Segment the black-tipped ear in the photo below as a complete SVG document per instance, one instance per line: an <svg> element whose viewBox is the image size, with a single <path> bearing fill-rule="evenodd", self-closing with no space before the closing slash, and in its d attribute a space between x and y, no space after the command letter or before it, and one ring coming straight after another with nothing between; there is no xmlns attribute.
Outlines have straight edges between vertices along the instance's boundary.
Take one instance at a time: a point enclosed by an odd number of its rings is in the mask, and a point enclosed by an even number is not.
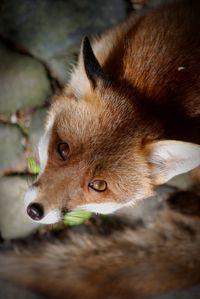
<svg viewBox="0 0 200 299"><path fill-rule="evenodd" d="M107 76L104 72L97 59L95 56L93 51L89 40L88 37L85 37L83 41L83 45L82 49L83 59L85 69L88 79L92 82L93 86L94 87L95 87L98 79L100 79L106 81L110 81Z"/></svg>

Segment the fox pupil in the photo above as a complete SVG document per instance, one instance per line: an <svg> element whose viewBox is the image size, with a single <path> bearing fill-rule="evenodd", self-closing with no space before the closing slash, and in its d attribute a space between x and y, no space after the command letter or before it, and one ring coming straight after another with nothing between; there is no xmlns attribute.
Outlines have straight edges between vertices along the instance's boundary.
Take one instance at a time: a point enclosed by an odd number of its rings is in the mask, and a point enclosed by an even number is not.
<svg viewBox="0 0 200 299"><path fill-rule="evenodd" d="M67 143L59 143L57 147L57 151L59 155L60 158L64 161L66 161L68 157L69 151L69 147Z"/></svg>

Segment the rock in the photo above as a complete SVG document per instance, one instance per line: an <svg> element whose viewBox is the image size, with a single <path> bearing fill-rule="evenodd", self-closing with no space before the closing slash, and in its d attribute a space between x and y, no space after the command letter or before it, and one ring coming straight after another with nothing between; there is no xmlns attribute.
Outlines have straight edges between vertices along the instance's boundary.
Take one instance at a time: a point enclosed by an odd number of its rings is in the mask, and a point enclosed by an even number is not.
<svg viewBox="0 0 200 299"><path fill-rule="evenodd" d="M134 221L141 220L141 219L145 221L153 218L154 214L156 213L159 206L160 206L160 202L159 197L151 197L142 200L138 202L134 205L130 205L129 207L125 207L118 210L115 214L118 215L124 219L126 219L130 221Z"/></svg>
<svg viewBox="0 0 200 299"><path fill-rule="evenodd" d="M178 191L178 186L174 185L174 186L172 185L165 184L157 186L156 191L157 195L160 196L165 195L163 194L168 194Z"/></svg>
<svg viewBox="0 0 200 299"><path fill-rule="evenodd" d="M29 135L31 143L32 150L37 154L37 148L39 140L43 133L44 129L44 123L47 112L45 109L38 109L38 110L34 112L30 125Z"/></svg>
<svg viewBox="0 0 200 299"><path fill-rule="evenodd" d="M27 187L27 178L17 177L4 177L0 179L0 228L1 234L4 239L9 239L13 238L24 237L28 235L40 226L35 223L31 222L26 213L24 206L24 194Z"/></svg>
<svg viewBox="0 0 200 299"><path fill-rule="evenodd" d="M191 173L189 172L187 173L185 173L177 176L170 180L167 184L170 186L176 187L177 188L181 190L187 190L191 188L194 183L194 181L192 179Z"/></svg>
<svg viewBox="0 0 200 299"><path fill-rule="evenodd" d="M133 219L131 220L137 219L141 219L145 220L152 219L157 212L161 207L170 194L176 191L177 189L171 186L165 185L160 185L156 190L156 195L142 200L137 202L137 204L126 207L119 210L115 213L117 214L124 218Z"/></svg>
<svg viewBox="0 0 200 299"><path fill-rule="evenodd" d="M0 6L0 35L11 41L21 49L25 49L34 56L44 61L48 64L54 76L62 83L67 79L65 73L68 68L70 63L74 60L74 53L76 53L83 35L89 35L95 33L99 33L126 18L126 3L122 0L98 0L94 1L84 0L77 1L71 0L60 0L56 1L46 0L38 0L32 1L20 0L16 2L15 0L2 0Z"/></svg>
<svg viewBox="0 0 200 299"><path fill-rule="evenodd" d="M166 4L171 2L171 0L147 0L146 2L147 6L151 7L155 7L159 5Z"/></svg>
<svg viewBox="0 0 200 299"><path fill-rule="evenodd" d="M0 43L0 84L1 88L0 99L1 106L0 109L0 113L9 115L16 112L16 110L25 108L30 107L40 106L46 101L49 96L51 92L50 86L44 66L41 63L34 59L25 55L22 55L10 50L9 48L2 43Z"/></svg>
<svg viewBox="0 0 200 299"><path fill-rule="evenodd" d="M12 298L19 299L44 299L44 297L42 297L39 295L37 295L26 289L14 286L4 281L1 281L0 279L0 299L14 299Z"/></svg>
<svg viewBox="0 0 200 299"><path fill-rule="evenodd" d="M52 78L55 78L59 83L62 87L68 81L69 81L72 68L76 60L73 52L71 53L70 54L68 50L68 54L64 53L63 55L62 53L51 58L46 62L47 66L50 71ZM77 46L76 52L78 52L78 48Z"/></svg>
<svg viewBox="0 0 200 299"><path fill-rule="evenodd" d="M14 125L5 124L5 125L0 123L0 138L1 142L0 151L0 172L1 172L6 169L13 169L19 166L23 159L23 136L20 131L18 127Z"/></svg>
<svg viewBox="0 0 200 299"><path fill-rule="evenodd" d="M180 289L169 292L166 294L165 294L151 298L152 299L199 299L200 297L200 285L197 285L190 288Z"/></svg>

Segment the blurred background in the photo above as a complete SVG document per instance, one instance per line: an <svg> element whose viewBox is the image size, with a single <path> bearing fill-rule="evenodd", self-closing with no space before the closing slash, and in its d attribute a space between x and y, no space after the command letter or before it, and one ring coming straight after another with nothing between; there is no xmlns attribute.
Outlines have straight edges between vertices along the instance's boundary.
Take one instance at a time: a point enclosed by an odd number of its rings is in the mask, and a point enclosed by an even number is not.
<svg viewBox="0 0 200 299"><path fill-rule="evenodd" d="M63 87L69 78L71 66L76 60L81 40L86 35L98 34L125 19L134 11L157 5L168 0L92 0L17 0L0 0L0 7L0 230L1 242L15 238L26 236L37 229L37 225L30 222L27 218L24 210L23 197L34 171L35 164L31 169L28 160L33 159L37 162L37 145L40 135L42 134L46 110L50 104L51 96ZM25 291L18 291L10 286L9 290L0 284L0 298L37 298ZM178 184L184 189L191 183L187 175L178 180ZM145 213L139 206L137 212ZM162 297L165 298L178 298L176 293L173 297ZM149 201L148 205L152 207L154 203Z"/></svg>

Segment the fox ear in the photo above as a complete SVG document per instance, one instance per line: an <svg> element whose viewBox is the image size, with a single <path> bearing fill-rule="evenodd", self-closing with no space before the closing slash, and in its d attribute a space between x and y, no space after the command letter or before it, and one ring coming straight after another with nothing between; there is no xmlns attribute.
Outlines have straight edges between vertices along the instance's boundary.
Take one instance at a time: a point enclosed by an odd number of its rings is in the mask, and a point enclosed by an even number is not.
<svg viewBox="0 0 200 299"><path fill-rule="evenodd" d="M89 92L93 90L100 82L105 82L109 83L111 82L108 77L104 72L94 53L88 37L85 37L82 43L79 58L78 64L74 69L72 73L71 78L70 85L74 93L78 98L84 96L89 90Z"/></svg>
<svg viewBox="0 0 200 299"><path fill-rule="evenodd" d="M187 172L197 167L200 163L200 146L192 143L183 142L179 141L167 140L163 140L165 141L160 141L150 144L146 146L148 161L152 167L152 176L156 185L162 184L166 182L175 176L179 175L179 174Z"/></svg>
<svg viewBox="0 0 200 299"><path fill-rule="evenodd" d="M94 87L96 86L97 82L100 78L100 80L108 81L108 78L104 72L97 59L93 51L89 40L88 37L85 37L83 41L82 48L82 54L85 71L88 78Z"/></svg>

